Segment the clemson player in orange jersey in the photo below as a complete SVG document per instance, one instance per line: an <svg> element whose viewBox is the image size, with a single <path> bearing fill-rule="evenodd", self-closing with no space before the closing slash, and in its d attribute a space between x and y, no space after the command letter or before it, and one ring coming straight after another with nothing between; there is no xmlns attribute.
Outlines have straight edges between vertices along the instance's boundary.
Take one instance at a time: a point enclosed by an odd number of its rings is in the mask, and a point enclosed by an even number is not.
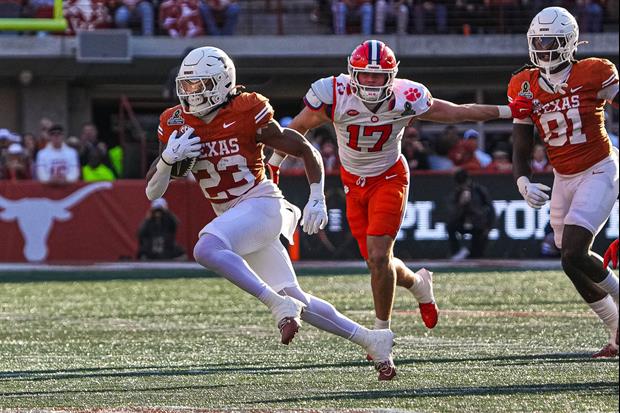
<svg viewBox="0 0 620 413"><path fill-rule="evenodd" d="M289 257L279 238L280 234L291 240L301 214L297 207L287 202L276 185L264 176L263 146L267 145L283 152L303 159L311 190L309 202L304 209L302 223L304 231L312 235L327 224L327 213L323 189L324 172L320 154L298 132L282 128L273 118L273 110L267 98L255 93L246 93L237 87L234 63L223 51L214 47L202 47L192 51L183 59L176 81L180 104L163 112L158 130L160 145L160 156L147 174L146 196L152 200L161 197L167 189L173 164L191 159L191 171L218 216L201 230L194 252L196 261L227 279L262 302L271 310L281 334L282 344L289 344L297 332L302 320L319 328L347 339L361 346L383 365L379 372L379 380L390 380L394 375L390 368L393 337L391 330L368 330L341 314L329 303L304 292L299 285Z"/></svg>
<svg viewBox="0 0 620 413"><path fill-rule="evenodd" d="M533 100L534 110L528 119L513 121L513 171L519 191L530 206L539 210L549 198L547 186L531 182L530 160L534 144L533 124L543 140L555 176L550 204L550 222L554 231L555 243L560 250L563 269L582 297L603 322L609 332L609 342L592 357L613 357L618 355L618 307L619 287L618 278L611 270L604 267L601 258L590 250L593 240L608 219L618 195L618 151L612 146L604 126L604 107L607 102L618 105L618 73L616 67L606 59L590 58L576 61L574 57L578 44L579 29L575 18L565 9L558 7L548 7L534 17L527 34L531 61L535 65L515 73L508 86L508 99L527 98Z"/></svg>

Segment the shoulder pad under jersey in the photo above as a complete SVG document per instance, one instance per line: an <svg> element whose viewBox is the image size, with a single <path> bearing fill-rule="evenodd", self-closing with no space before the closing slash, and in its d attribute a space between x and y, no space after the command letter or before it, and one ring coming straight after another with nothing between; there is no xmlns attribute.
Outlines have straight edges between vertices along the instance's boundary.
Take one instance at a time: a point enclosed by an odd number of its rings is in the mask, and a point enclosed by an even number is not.
<svg viewBox="0 0 620 413"><path fill-rule="evenodd" d="M333 88L334 76L324 78L320 79L311 84L309 91L306 95L306 99L313 107L317 107L323 104L329 105L333 103Z"/></svg>
<svg viewBox="0 0 620 413"><path fill-rule="evenodd" d="M397 105L401 106L405 109L403 115L409 113L413 116L418 116L428 111L433 102L433 98L430 92L423 84L406 79L395 79L394 86L394 93L397 100Z"/></svg>

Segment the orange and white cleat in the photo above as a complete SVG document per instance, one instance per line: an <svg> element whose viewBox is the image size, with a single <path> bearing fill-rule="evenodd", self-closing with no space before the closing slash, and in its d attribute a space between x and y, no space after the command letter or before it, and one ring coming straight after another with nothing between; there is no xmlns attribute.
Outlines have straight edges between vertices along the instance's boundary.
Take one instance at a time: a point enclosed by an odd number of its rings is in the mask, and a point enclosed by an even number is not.
<svg viewBox="0 0 620 413"><path fill-rule="evenodd" d="M433 289L432 278L433 273L424 268L423 268L416 272L420 277L422 281L411 290L419 304L420 314L425 326L430 329L434 328L437 324L439 315L439 309L435 301Z"/></svg>

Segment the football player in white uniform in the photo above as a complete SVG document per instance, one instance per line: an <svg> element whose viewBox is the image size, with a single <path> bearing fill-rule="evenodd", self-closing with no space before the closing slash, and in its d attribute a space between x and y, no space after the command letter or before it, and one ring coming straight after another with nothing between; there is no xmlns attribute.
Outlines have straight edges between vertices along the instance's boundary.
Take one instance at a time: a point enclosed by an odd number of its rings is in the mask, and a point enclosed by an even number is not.
<svg viewBox="0 0 620 413"><path fill-rule="evenodd" d="M311 189L310 199L303 212L303 230L310 234L316 233L328 223L323 186L324 173L320 154L296 131L281 128L273 118L273 110L267 98L255 93L246 93L237 88L234 63L222 50L212 47L203 47L191 51L182 62L176 82L181 104L163 111L158 130L160 142L160 156L147 175L147 197L152 200L161 197L167 189L173 164L195 157L192 170L198 184L218 216L201 230L194 252L195 261L219 274L258 299L270 309L280 330L282 343L288 344L297 332L302 320L319 328L347 339L363 347L375 358L380 380L390 380L393 376L391 354L393 335L390 330L368 330L338 312L330 303L306 293L300 288L288 254L279 239L280 233L291 240L301 214L297 207L287 202L276 185L266 177L262 151L264 144L303 159Z"/></svg>
<svg viewBox="0 0 620 413"><path fill-rule="evenodd" d="M565 8L549 6L534 16L527 35L531 60L535 67L526 67L514 74L508 87L509 100L526 96L536 102L533 112L528 118L513 121L513 172L519 191L530 206L539 209L549 200L549 187L529 181L532 173L530 162L534 141L534 125L544 142L549 160L554 169L554 180L550 204L550 223L554 231L555 244L561 251L562 268L582 297L603 322L609 333L609 342L592 357L613 357L618 355L618 308L619 286L618 278L611 270L604 267L602 259L591 251L592 242L607 220L618 197L619 179L618 152L612 146L605 128L604 109L607 103L618 105L618 70L610 60L596 58L574 59L579 41L579 28L576 20Z"/></svg>
<svg viewBox="0 0 620 413"><path fill-rule="evenodd" d="M375 329L389 329L396 284L409 289L419 303L422 319L429 329L437 324L438 314L432 287L432 273L424 269L413 273L400 259L393 257L393 245L405 211L409 181L409 169L401 153L401 141L405 127L416 119L447 123L475 121L528 116L532 104L525 99L519 99L507 106L469 104L460 105L434 98L424 85L410 80L396 78L399 63L391 49L381 41L369 40L356 47L348 59L348 73L321 79L313 83L304 98L305 107L288 126L303 134L322 124L331 122L336 130L341 166L341 175L346 195L347 218L352 232L369 267L376 315ZM275 179L283 156L276 152L268 163Z"/></svg>

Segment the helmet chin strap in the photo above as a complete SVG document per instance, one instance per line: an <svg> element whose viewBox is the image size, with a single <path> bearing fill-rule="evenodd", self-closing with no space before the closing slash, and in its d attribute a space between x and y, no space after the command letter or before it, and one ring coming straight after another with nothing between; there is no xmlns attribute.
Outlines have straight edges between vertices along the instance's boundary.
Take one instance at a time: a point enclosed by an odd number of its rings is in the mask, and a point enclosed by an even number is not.
<svg viewBox="0 0 620 413"><path fill-rule="evenodd" d="M566 66L559 70L554 72L549 68L544 68L544 71L541 71L543 80L547 83L548 86L552 89L554 93L565 94L568 86L567 82L570 72L572 68L572 63L566 61L566 65ZM560 67L565 64L565 63L561 63L561 64L555 67Z"/></svg>

